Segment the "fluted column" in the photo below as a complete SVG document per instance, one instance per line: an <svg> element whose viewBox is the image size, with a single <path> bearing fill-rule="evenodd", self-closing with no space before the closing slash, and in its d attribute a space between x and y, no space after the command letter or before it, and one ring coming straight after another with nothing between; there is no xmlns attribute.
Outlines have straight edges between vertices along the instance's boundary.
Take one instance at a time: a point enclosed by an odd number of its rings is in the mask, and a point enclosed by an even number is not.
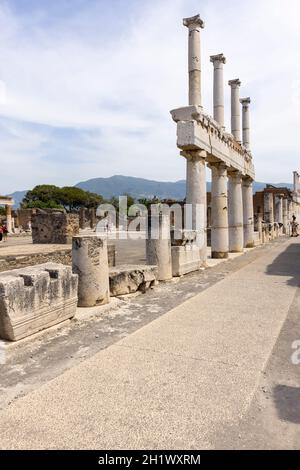
<svg viewBox="0 0 300 470"><path fill-rule="evenodd" d="M202 261L205 261L207 257L207 235L206 230L207 220L206 207L207 209L206 192L206 170L205 161L206 153L201 151L184 151L180 153L187 159L186 190L186 204L192 206L187 208L187 212L191 207L192 219L192 229L197 231L197 241L200 251L200 257Z"/></svg>
<svg viewBox="0 0 300 470"><path fill-rule="evenodd" d="M248 150L250 150L250 111L249 106L251 102L250 98L248 97L249 98L244 98L239 101L242 105L242 118L243 138L243 143L244 147Z"/></svg>
<svg viewBox="0 0 300 470"><path fill-rule="evenodd" d="M210 56L210 60L213 64L214 68L214 75L213 96L214 118L223 128L224 126L224 83L223 70L223 66L226 62L226 59L222 53L217 55Z"/></svg>
<svg viewBox="0 0 300 470"><path fill-rule="evenodd" d="M228 84L231 88L231 132L234 137L236 141L241 142L241 127L240 104L240 90L241 82L239 79L229 80Z"/></svg>
<svg viewBox="0 0 300 470"><path fill-rule="evenodd" d="M188 27L189 31L188 54L189 83L189 105L202 105L201 88L201 59L200 36L200 30L204 28L205 25L203 21L200 17L200 14L195 16L183 19L184 26Z"/></svg>
<svg viewBox="0 0 300 470"><path fill-rule="evenodd" d="M244 244L243 214L242 182L242 177L241 173L237 172L233 172L228 175L228 213L229 235L229 252L243 252Z"/></svg>
<svg viewBox="0 0 300 470"><path fill-rule="evenodd" d="M212 183L211 192L212 200L211 199L212 210L211 244L212 258L227 258L229 249L228 211L227 176L227 167L221 163L211 164L212 176Z"/></svg>
<svg viewBox="0 0 300 470"><path fill-rule="evenodd" d="M242 183L243 203L243 211L244 233L244 248L250 248L254 246L254 224L253 201L253 195L252 184L253 182L251 178L245 178Z"/></svg>

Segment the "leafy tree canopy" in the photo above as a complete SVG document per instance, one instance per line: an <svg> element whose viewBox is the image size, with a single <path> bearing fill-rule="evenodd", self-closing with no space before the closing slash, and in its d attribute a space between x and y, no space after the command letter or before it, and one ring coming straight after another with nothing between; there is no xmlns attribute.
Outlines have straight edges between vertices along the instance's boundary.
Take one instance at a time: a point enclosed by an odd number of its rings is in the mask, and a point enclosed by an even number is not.
<svg viewBox="0 0 300 470"><path fill-rule="evenodd" d="M22 208L64 208L68 211L78 210L82 207L91 208L96 207L104 201L102 196L74 187L66 187L60 188L54 185L38 185L26 194L21 204Z"/></svg>

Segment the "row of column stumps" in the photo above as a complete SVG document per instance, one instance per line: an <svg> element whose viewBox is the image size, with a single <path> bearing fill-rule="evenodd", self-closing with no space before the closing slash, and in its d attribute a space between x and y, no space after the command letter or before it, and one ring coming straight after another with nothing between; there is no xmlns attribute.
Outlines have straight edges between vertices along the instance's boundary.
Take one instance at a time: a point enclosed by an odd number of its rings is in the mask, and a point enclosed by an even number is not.
<svg viewBox="0 0 300 470"><path fill-rule="evenodd" d="M252 193L252 180L248 178L243 178L240 172L231 172L221 161L209 165L212 172L212 225L211 242L213 258L227 258L229 252L242 252L244 247L254 247L254 223ZM181 155L185 157L187 162L187 179L186 202L193 205L193 229L205 235L206 231L206 215L200 219L202 224L197 226L196 217L198 205L203 205L203 210L206 214L206 161L207 155L205 151L195 150L188 151L181 151ZM189 105L202 106L201 83L201 30L206 25L199 15L183 19L183 25L189 29L188 54L189 90ZM241 122L240 107L242 103L242 126L243 132L242 139L245 150L250 151L250 123L249 110L250 98L240 99L240 90L241 82L238 78L228 82L231 89L231 132L237 143L241 143ZM226 58L222 53L209 57L214 67L213 103L214 107L213 117L224 130L224 86L223 67L226 62ZM204 236L205 241L201 250L201 259L205 262L207 249L206 242L206 236Z"/></svg>
<svg viewBox="0 0 300 470"><path fill-rule="evenodd" d="M288 198L283 195L285 194L273 194L271 191L264 194L264 210L263 208L264 216L264 221L269 224L270 224L272 237L274 236L274 226L275 222L282 225L284 234L288 234L289 214L292 214L294 211L292 206L294 201L288 201Z"/></svg>

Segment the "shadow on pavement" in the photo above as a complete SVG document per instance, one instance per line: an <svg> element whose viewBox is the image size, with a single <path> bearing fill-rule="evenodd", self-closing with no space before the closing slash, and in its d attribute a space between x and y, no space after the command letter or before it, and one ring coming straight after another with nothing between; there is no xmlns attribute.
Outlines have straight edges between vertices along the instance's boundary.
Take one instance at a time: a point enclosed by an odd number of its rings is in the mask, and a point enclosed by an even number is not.
<svg viewBox="0 0 300 470"><path fill-rule="evenodd" d="M284 421L288 421L296 424L300 424L300 388L284 385L276 385L273 390L273 396L276 407L280 420Z"/></svg>
<svg viewBox="0 0 300 470"><path fill-rule="evenodd" d="M286 283L291 286L300 287L300 243L294 243L289 245L286 250L279 255L273 262L273 263L267 266L266 273L270 275L274 275L292 277Z"/></svg>

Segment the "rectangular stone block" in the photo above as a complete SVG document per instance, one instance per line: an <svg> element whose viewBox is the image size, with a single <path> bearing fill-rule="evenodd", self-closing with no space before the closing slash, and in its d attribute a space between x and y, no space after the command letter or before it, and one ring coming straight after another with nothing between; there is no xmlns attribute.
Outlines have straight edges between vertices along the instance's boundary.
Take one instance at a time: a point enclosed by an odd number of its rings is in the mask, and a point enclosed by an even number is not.
<svg viewBox="0 0 300 470"><path fill-rule="evenodd" d="M25 337L73 317L76 311L78 297L77 293L78 285L78 280L77 275L72 274L71 267L54 263L47 263L39 265L13 270L0 273L0 338L12 341L15 341Z"/></svg>
<svg viewBox="0 0 300 470"><path fill-rule="evenodd" d="M43 244L41 243L52 244L72 244L72 237L79 234L79 216L76 214L68 214L60 211L56 212L55 211L50 213L41 211L32 215L32 237L33 243Z"/></svg>
<svg viewBox="0 0 300 470"><path fill-rule="evenodd" d="M198 246L193 244L188 244L184 246L173 246L171 250L172 260L172 274L174 277L183 275L200 269L201 266L200 251Z"/></svg>

